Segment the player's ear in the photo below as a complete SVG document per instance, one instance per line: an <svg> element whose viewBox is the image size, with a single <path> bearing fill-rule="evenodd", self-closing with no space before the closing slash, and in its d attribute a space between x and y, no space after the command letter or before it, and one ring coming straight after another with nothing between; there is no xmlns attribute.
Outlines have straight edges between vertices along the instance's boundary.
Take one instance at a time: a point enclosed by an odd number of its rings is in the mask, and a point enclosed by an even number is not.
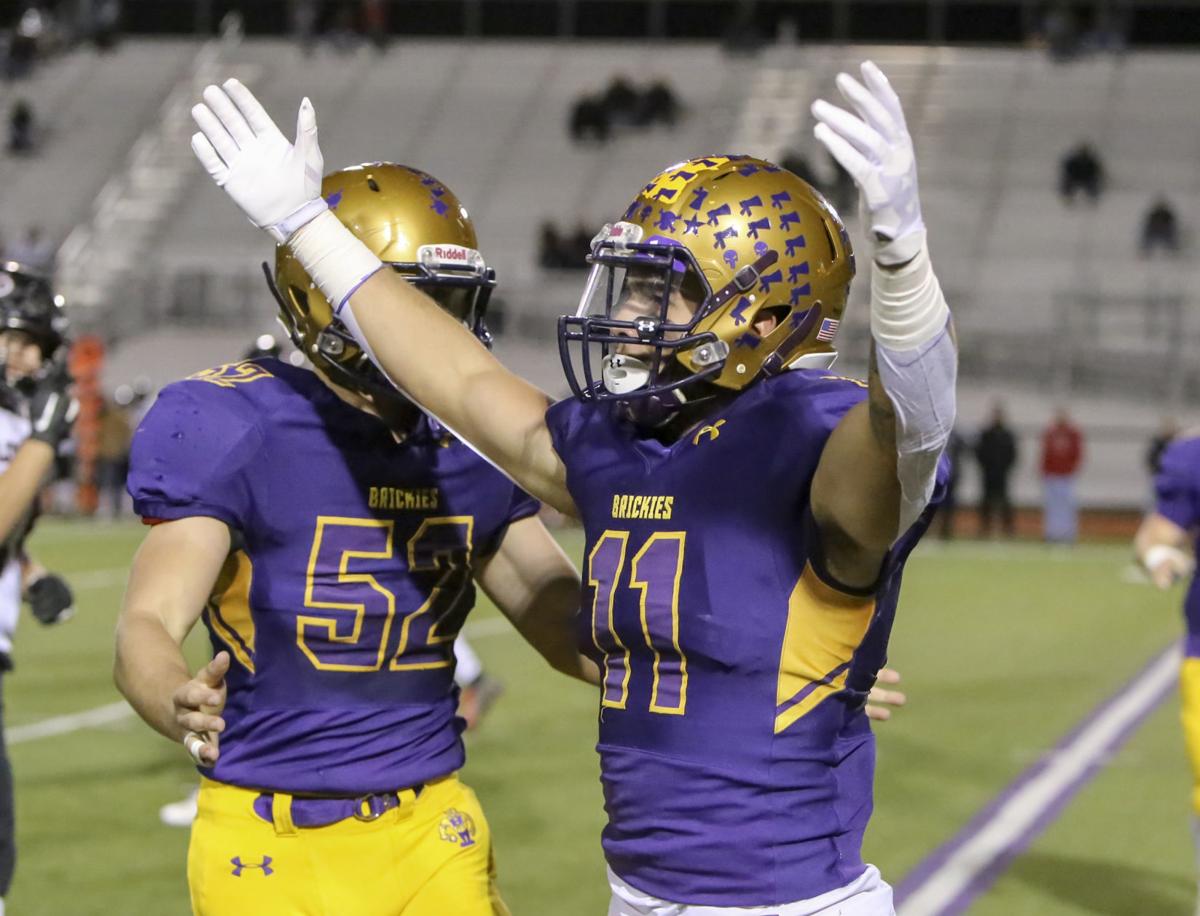
<svg viewBox="0 0 1200 916"><path fill-rule="evenodd" d="M768 308L759 311L753 322L753 327L755 331L760 337L764 338L770 335L779 325L780 318L775 309Z"/></svg>

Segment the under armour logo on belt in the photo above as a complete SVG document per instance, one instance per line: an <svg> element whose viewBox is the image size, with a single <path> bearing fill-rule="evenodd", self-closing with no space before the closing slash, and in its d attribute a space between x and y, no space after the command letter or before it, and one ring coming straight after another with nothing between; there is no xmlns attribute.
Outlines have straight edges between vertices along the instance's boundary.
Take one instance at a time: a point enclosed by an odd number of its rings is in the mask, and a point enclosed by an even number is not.
<svg viewBox="0 0 1200 916"><path fill-rule="evenodd" d="M273 874L273 870L270 866L272 858L265 855L260 863L243 863L240 857L235 857L230 860L234 868L232 872L233 876L240 878L244 869L261 869L264 876L269 876Z"/></svg>

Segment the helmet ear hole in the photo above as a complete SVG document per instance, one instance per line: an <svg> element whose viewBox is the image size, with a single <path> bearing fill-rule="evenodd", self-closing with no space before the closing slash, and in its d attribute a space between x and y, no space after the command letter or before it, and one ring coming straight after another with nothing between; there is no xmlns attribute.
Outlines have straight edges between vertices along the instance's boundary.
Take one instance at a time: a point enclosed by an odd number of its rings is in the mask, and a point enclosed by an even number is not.
<svg viewBox="0 0 1200 916"><path fill-rule="evenodd" d="M293 285L290 289L292 298L301 314L307 318L310 314L308 291Z"/></svg>
<svg viewBox="0 0 1200 916"><path fill-rule="evenodd" d="M838 260L838 250L833 238L830 228L827 221L822 220L820 221L830 252L830 264L835 264Z"/></svg>
<svg viewBox="0 0 1200 916"><path fill-rule="evenodd" d="M752 324L756 330L760 322L766 319L774 319L774 326L764 333L760 332L760 336L768 336L784 324L794 310L789 306L785 305L775 305L761 308L756 312Z"/></svg>

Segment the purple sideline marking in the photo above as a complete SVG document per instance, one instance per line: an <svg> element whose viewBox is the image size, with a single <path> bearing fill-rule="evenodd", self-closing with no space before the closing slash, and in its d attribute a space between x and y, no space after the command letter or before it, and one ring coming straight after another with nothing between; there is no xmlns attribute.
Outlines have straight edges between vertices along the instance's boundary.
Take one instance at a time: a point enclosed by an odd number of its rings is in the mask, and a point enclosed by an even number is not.
<svg viewBox="0 0 1200 916"><path fill-rule="evenodd" d="M1072 799L1102 768L1110 756L1124 744L1174 688L1180 652L1178 642L1158 654L1127 683L1087 715L1034 764L1024 771L985 807L956 835L915 867L895 888L896 911L903 916L957 916L965 911L1063 810ZM996 821L1001 811L1054 764L1058 758L1102 720L1113 714L1116 708L1142 680L1154 680L1151 693L1121 727L1107 738L1084 766L1046 800L1035 817L976 864L972 862L969 880L948 899L931 904L917 899L920 892L945 869L952 859Z"/></svg>

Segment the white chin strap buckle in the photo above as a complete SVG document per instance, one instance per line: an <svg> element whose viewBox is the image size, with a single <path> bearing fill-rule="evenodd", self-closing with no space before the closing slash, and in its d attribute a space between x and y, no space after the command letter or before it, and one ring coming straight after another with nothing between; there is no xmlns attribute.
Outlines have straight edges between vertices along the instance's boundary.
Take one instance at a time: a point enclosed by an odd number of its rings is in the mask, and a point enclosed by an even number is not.
<svg viewBox="0 0 1200 916"><path fill-rule="evenodd" d="M611 354L603 360L602 379L604 388L610 393L620 395L629 394L646 386L649 380L650 371L647 365L638 358L621 354Z"/></svg>

